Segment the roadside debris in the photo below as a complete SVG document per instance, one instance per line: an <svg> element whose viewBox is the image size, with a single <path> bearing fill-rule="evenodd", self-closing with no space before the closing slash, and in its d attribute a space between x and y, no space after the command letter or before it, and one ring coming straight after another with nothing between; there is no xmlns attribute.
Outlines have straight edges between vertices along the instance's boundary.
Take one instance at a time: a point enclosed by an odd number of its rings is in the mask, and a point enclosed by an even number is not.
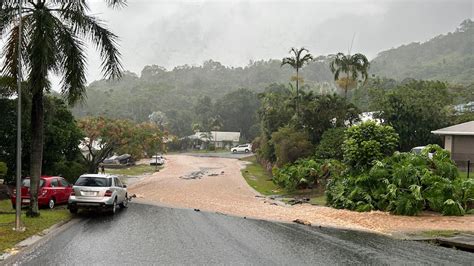
<svg viewBox="0 0 474 266"><path fill-rule="evenodd" d="M310 201L310 198L303 198L299 199L293 199L288 201L288 204L293 205L307 203Z"/></svg>
<svg viewBox="0 0 474 266"><path fill-rule="evenodd" d="M194 211L199 212L200 212L200 209L195 208Z"/></svg>
<svg viewBox="0 0 474 266"><path fill-rule="evenodd" d="M128 201L131 201L133 197L134 198L137 198L137 195L135 194L131 194L133 195L128 196Z"/></svg>
<svg viewBox="0 0 474 266"><path fill-rule="evenodd" d="M292 221L295 223L304 225L311 226L311 223L309 221L301 219L296 219Z"/></svg>
<svg viewBox="0 0 474 266"><path fill-rule="evenodd" d="M209 173L208 169L203 168L199 171L191 172L190 174L178 177L181 179L189 180L194 179L200 179L205 176L217 176L220 174L216 173ZM223 171L222 170L221 175L225 172Z"/></svg>
<svg viewBox="0 0 474 266"><path fill-rule="evenodd" d="M201 177L202 177L207 173L203 171L196 171L194 172L193 172L187 175L179 177L182 179L187 179L185 180L194 179L201 179Z"/></svg>

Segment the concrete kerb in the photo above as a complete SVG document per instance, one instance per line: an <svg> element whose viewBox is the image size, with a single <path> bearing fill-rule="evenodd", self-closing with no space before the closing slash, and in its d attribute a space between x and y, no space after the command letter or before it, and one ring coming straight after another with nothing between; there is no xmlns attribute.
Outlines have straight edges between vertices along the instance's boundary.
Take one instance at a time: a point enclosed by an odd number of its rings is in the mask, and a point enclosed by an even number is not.
<svg viewBox="0 0 474 266"><path fill-rule="evenodd" d="M406 236L399 238L401 239L409 241L427 242L435 244L446 247L451 247L470 252L474 252L474 234L465 232L460 232L452 236L444 236L446 237L440 236L410 236L404 235Z"/></svg>

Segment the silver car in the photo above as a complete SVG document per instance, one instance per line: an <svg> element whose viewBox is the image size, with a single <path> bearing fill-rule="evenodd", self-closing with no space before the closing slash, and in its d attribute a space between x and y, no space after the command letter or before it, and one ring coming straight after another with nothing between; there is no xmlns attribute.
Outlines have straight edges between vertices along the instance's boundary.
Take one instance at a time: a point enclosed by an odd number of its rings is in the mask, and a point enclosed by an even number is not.
<svg viewBox="0 0 474 266"><path fill-rule="evenodd" d="M126 185L122 183L120 179L117 176L100 174L86 174L79 177L75 183L71 194L68 201L68 208L72 214L77 213L79 209L98 209L107 210L114 214L119 206L125 209L128 205L128 197Z"/></svg>
<svg viewBox="0 0 474 266"><path fill-rule="evenodd" d="M155 165L159 165L159 166L164 164L165 162L164 158L162 157L164 156L158 155L153 155L149 161L149 163L151 166Z"/></svg>

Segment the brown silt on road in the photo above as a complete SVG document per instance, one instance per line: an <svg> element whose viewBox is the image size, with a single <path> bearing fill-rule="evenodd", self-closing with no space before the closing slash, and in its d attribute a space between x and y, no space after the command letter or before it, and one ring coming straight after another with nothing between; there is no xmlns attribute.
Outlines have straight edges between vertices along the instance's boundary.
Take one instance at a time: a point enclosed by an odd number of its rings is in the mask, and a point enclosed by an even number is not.
<svg viewBox="0 0 474 266"><path fill-rule="evenodd" d="M449 230L472 231L474 227L474 216L452 217L442 216L438 214L426 213L414 217L393 215L384 212L376 211L362 213L306 204L290 206L280 202L258 197L258 193L249 186L241 174L241 170L246 163L235 159L221 158L197 157L185 155L168 155L165 169L144 178L130 186L129 191L136 194L139 201L181 208L199 209L203 211L218 212L238 216L261 219L290 222L298 219L307 221L313 225L328 226L370 231L388 234L403 232L411 232L433 230Z"/></svg>

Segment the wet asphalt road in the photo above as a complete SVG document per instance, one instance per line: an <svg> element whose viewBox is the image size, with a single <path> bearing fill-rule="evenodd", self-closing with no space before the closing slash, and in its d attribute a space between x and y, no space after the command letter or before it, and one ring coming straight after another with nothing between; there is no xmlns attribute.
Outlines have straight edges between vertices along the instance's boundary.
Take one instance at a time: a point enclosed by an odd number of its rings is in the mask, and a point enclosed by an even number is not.
<svg viewBox="0 0 474 266"><path fill-rule="evenodd" d="M87 214L79 215L79 220L73 223L50 239L32 248L16 258L16 263L23 265L127 265L207 264L311 265L352 264L460 264L471 265L474 261L474 254L423 243L395 240L383 236L360 232L349 231L246 219L219 214L167 208L141 204L131 204L128 209L120 212L115 216Z"/></svg>

